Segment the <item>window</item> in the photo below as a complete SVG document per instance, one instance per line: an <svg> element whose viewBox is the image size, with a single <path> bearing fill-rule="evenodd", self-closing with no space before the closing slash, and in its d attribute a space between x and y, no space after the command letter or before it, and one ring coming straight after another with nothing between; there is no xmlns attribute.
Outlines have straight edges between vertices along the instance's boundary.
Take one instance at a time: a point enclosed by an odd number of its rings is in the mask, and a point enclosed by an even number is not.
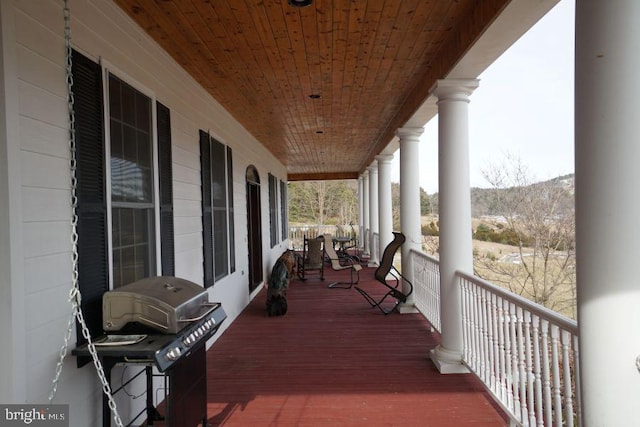
<svg viewBox="0 0 640 427"><path fill-rule="evenodd" d="M108 84L110 168L111 223L112 283L115 288L156 274L155 219L156 201L154 195L154 171L152 117L151 99L110 73Z"/></svg>
<svg viewBox="0 0 640 427"><path fill-rule="evenodd" d="M272 249L278 242L278 234L277 211L277 178L271 174L268 175L269 187L269 203L270 225L270 240Z"/></svg>
<svg viewBox="0 0 640 427"><path fill-rule="evenodd" d="M287 201L287 186L285 182L281 180L280 183L280 196L281 202L280 206L281 214L281 225L282 231L281 235L282 241L286 240L288 237L288 225L287 208L288 204Z"/></svg>
<svg viewBox="0 0 640 427"><path fill-rule="evenodd" d="M235 271L235 248L233 210L232 150L203 131L200 132L202 193L203 231L203 241L205 286L211 286L216 281Z"/></svg>
<svg viewBox="0 0 640 427"><path fill-rule="evenodd" d="M76 139L78 238L78 277L84 316L92 336L102 333L102 295L109 290L111 276L114 288L147 275L158 274L158 259L163 275L174 275L174 267L171 138L169 109L158 102L153 103L150 97L133 88L115 76L105 72L101 66L74 50L72 65ZM78 327L77 336L78 345L85 342ZM156 121L157 150L153 130L154 117ZM154 160L154 150L157 154L157 168ZM112 223L109 235L109 219ZM157 243L156 235L161 237Z"/></svg>

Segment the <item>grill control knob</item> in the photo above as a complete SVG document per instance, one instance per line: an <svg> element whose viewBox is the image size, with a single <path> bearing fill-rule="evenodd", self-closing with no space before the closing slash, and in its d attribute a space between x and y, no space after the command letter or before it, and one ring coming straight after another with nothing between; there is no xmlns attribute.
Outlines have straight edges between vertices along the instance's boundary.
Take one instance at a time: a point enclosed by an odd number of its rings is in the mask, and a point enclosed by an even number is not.
<svg viewBox="0 0 640 427"><path fill-rule="evenodd" d="M179 348L173 348L167 352L166 356L169 360L174 361L179 357L180 353L180 352Z"/></svg>

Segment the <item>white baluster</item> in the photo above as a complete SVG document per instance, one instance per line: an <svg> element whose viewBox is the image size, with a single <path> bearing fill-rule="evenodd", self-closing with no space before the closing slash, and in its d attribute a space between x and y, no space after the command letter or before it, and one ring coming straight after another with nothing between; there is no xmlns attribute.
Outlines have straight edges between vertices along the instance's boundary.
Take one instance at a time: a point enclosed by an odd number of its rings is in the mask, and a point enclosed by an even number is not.
<svg viewBox="0 0 640 427"><path fill-rule="evenodd" d="M536 315L534 315L532 320L533 334L533 354L534 358L535 390L535 403L536 401L535 412L538 426L544 426L543 409L542 386L541 374L540 333L540 318Z"/></svg>
<svg viewBox="0 0 640 427"><path fill-rule="evenodd" d="M534 381L533 360L531 336L531 314L529 311L525 311L524 316L524 339L525 341L524 346L526 362L526 377L527 409L529 417L529 424L532 426L536 426L534 390Z"/></svg>
<svg viewBox="0 0 640 427"><path fill-rule="evenodd" d="M549 357L550 351L549 321L543 319L541 323L542 347L542 366L544 406L544 416L545 424L550 426L553 425L552 397L551 380L551 373Z"/></svg>
<svg viewBox="0 0 640 427"><path fill-rule="evenodd" d="M499 320L497 296L492 293L490 302L491 312L491 341L493 350L492 355L493 365L492 363L493 379L493 384L492 389L495 395L499 395L501 391L502 378L501 374L499 353L500 355L499 344Z"/></svg>
<svg viewBox="0 0 640 427"><path fill-rule="evenodd" d="M551 325L551 342L552 358L553 400L553 405L555 409L555 425L562 426L562 406L561 387L559 361L559 328L555 325Z"/></svg>
<svg viewBox="0 0 640 427"><path fill-rule="evenodd" d="M572 336L573 341L574 357L574 368L575 390L575 400L578 404L577 407L576 416L577 418L576 425L581 426L582 424L582 415L580 401L581 403L580 389L581 391L580 378L580 363L579 344L578 337L575 335Z"/></svg>
<svg viewBox="0 0 640 427"><path fill-rule="evenodd" d="M473 355L470 347L471 341L471 322L469 312L469 289L470 283L464 279L460 279L462 295L462 306L463 344L463 361L466 361L470 365L472 370L476 371L471 361Z"/></svg>
<svg viewBox="0 0 640 427"><path fill-rule="evenodd" d="M519 398L521 409L521 421L523 422L523 426L528 426L528 417L526 393L526 380L527 376L525 366L525 344L523 328L523 309L518 306L516 310L517 314L517 338L518 372Z"/></svg>
<svg viewBox="0 0 640 427"><path fill-rule="evenodd" d="M570 350L571 336L567 331L563 330L561 335L562 347L563 372L564 386L564 392L565 424L567 427L571 427L574 425L573 406L573 396L572 383L571 379L572 375L571 357Z"/></svg>
<svg viewBox="0 0 640 427"><path fill-rule="evenodd" d="M481 343L483 367L483 375L485 383L492 387L491 370L491 356L490 354L491 348L489 344L489 340L488 303L487 292L485 289L481 289L480 311L481 333L480 337Z"/></svg>
<svg viewBox="0 0 640 427"><path fill-rule="evenodd" d="M509 402L509 394L507 389L508 379L510 375L509 367L508 366L505 346L506 342L505 337L508 333L508 324L507 315L504 309L505 302L502 298L498 298L497 304L499 321L498 330L499 359L500 373L500 400L504 402Z"/></svg>
<svg viewBox="0 0 640 427"><path fill-rule="evenodd" d="M516 306L509 302L509 315L510 323L509 327L511 354L511 370L512 376L513 404L513 408L518 420L523 421L520 403L519 386L518 357L518 347L516 329L517 320L516 313Z"/></svg>
<svg viewBox="0 0 640 427"><path fill-rule="evenodd" d="M470 348L472 353L471 357L473 364L474 372L479 376L481 376L480 365L480 355L478 349L478 330L479 326L478 321L477 307L478 289L473 283L469 283L469 307L470 329Z"/></svg>

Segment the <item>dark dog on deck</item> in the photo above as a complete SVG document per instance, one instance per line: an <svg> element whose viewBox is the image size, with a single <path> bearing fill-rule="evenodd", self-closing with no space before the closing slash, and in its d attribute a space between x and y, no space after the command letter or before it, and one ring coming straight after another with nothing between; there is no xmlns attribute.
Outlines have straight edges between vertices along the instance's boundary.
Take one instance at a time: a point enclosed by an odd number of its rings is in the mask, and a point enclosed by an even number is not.
<svg viewBox="0 0 640 427"><path fill-rule="evenodd" d="M286 296L289 283L293 275L293 271L295 263L294 252L288 249L278 258L274 265L268 282L266 306L266 311L268 316L281 316L287 313L287 300Z"/></svg>

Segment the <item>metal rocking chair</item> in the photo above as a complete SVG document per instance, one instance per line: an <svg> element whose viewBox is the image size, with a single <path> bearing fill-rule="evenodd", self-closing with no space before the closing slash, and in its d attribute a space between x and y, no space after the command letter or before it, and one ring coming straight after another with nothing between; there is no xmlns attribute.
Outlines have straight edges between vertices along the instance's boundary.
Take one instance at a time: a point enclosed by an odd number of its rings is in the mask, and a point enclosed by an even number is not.
<svg viewBox="0 0 640 427"><path fill-rule="evenodd" d="M309 274L314 274L324 281L324 239L322 236L312 239L304 236L303 245L303 251L301 255L296 255L296 268L297 276L304 282Z"/></svg>
<svg viewBox="0 0 640 427"><path fill-rule="evenodd" d="M349 282L344 281L342 282L334 282L327 286L330 288L340 288L349 289L359 282L359 273L362 267L357 260L345 254L341 258L336 252L332 244L327 244L327 242L332 242L332 234L324 234L325 242L325 252L331 263L331 268L336 271L339 271L349 269L350 273L350 278ZM355 281L354 278L354 272L355 274Z"/></svg>
<svg viewBox="0 0 640 427"><path fill-rule="evenodd" d="M412 292L413 288L412 283L403 276L393 265L393 259L396 252L406 240L405 236L401 233L393 232L394 237L393 241L388 244L384 250L381 262L374 274L377 281L384 285L387 289L385 294L379 300L373 297L361 288L357 286L355 288L369 303L372 307L376 307L381 310L384 315L388 314L397 309L398 303L404 303ZM388 297L395 298L395 303L390 309L386 309L381 305ZM408 291L404 293L401 284L408 285Z"/></svg>

